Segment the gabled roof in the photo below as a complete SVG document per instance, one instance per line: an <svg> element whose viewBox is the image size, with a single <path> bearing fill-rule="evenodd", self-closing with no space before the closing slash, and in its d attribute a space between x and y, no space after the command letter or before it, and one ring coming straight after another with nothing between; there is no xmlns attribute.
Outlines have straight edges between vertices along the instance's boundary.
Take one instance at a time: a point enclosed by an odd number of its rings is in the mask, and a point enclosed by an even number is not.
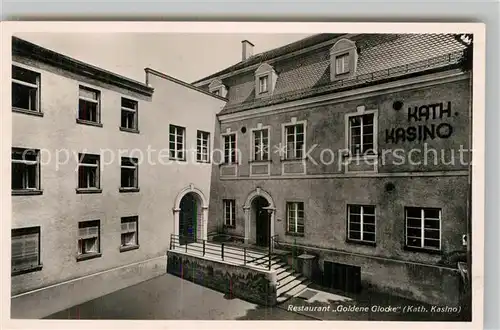
<svg viewBox="0 0 500 330"><path fill-rule="evenodd" d="M454 35L448 34L366 34L352 35L348 38L355 42L358 53L357 71L354 77L332 82L330 78L330 49L336 40L341 39L345 35L327 35L321 34L278 49L267 53L283 55L289 49L298 50L299 45L306 44L310 46L332 40L324 46L293 57L275 61L272 65L278 76L275 88L272 96L268 98L255 98L255 91L254 72L250 71L228 76L221 80L230 88L227 96L228 102L220 114L232 113L254 108L347 89L398 79L411 75L418 75L433 71L445 70L460 65L465 47ZM254 61L248 61L229 68L210 77L214 78L246 65L254 65Z"/></svg>

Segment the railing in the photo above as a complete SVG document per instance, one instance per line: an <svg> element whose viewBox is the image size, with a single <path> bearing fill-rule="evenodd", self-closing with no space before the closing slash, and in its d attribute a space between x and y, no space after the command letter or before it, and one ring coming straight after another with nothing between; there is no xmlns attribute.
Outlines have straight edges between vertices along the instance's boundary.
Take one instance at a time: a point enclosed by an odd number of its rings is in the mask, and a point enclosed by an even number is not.
<svg viewBox="0 0 500 330"><path fill-rule="evenodd" d="M277 243L278 235L270 236L269 243L268 252L262 256L252 258L248 253L246 246L239 248L231 244L219 243L210 242L206 240L198 240L191 236L184 236L171 234L170 241L170 250L183 249L185 253L191 252L195 252L199 253L203 256L208 256L216 258L220 258L223 262L225 258L233 261L242 262L243 266L252 263L263 268L267 261L267 269L270 270L272 262L272 257L274 249L274 245ZM201 243L201 246L197 245L191 245L188 243Z"/></svg>

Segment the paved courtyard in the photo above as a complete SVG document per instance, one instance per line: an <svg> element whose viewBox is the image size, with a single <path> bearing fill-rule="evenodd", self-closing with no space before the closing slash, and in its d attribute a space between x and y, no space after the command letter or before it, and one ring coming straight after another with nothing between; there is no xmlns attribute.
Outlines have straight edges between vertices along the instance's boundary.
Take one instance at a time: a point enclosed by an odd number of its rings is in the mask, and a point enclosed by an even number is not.
<svg viewBox="0 0 500 330"><path fill-rule="evenodd" d="M189 320L309 320L314 319L297 313L287 311L279 307L271 308L262 307L239 299L228 299L221 293L168 274L166 274L155 278L115 292L49 316L48 319L102 319Z"/></svg>

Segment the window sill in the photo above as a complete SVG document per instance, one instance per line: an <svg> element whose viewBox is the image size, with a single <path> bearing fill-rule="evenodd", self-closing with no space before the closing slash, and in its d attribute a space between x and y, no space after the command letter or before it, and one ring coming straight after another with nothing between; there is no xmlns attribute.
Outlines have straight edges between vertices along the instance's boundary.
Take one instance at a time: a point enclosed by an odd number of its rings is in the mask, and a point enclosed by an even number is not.
<svg viewBox="0 0 500 330"><path fill-rule="evenodd" d="M304 237L304 233L287 232L286 232L285 235L289 236L300 237Z"/></svg>
<svg viewBox="0 0 500 330"><path fill-rule="evenodd" d="M349 244L362 245L374 247L376 247L376 243L375 242L361 241L354 240L350 239L347 239L346 242L347 243Z"/></svg>
<svg viewBox="0 0 500 330"><path fill-rule="evenodd" d="M119 252L124 252L132 250L139 249L139 245L130 245L128 246L121 246L119 250L121 251Z"/></svg>
<svg viewBox="0 0 500 330"><path fill-rule="evenodd" d="M77 262L91 259L98 258L102 256L102 253L89 253L87 254L82 254L77 256L76 258Z"/></svg>
<svg viewBox="0 0 500 330"><path fill-rule="evenodd" d="M342 156L343 158L356 159L354 160L367 159L374 159L378 158L378 154L374 154L356 155L352 155L348 153L344 153Z"/></svg>
<svg viewBox="0 0 500 330"><path fill-rule="evenodd" d="M137 192L141 191L140 190L140 188L136 187L120 187L119 190L120 193Z"/></svg>
<svg viewBox="0 0 500 330"><path fill-rule="evenodd" d="M44 115L44 113L38 111L25 109L13 107L12 110L14 112L20 113L28 115L38 116L39 117L43 117Z"/></svg>
<svg viewBox="0 0 500 330"><path fill-rule="evenodd" d="M251 164L265 164L272 163L272 161L270 160L252 160L248 162Z"/></svg>
<svg viewBox="0 0 500 330"><path fill-rule="evenodd" d="M138 129L134 129L123 127L119 126L121 127L119 127L120 131L127 132L131 133L140 134L140 131Z"/></svg>
<svg viewBox="0 0 500 330"><path fill-rule="evenodd" d="M420 248L414 247L404 246L404 250L406 251L413 252L418 252L422 253L438 255L442 255L443 254L441 250L424 248Z"/></svg>
<svg viewBox="0 0 500 330"><path fill-rule="evenodd" d="M76 123L81 124L97 127L103 127L103 124L101 123L90 121L85 120L77 118L76 121Z"/></svg>
<svg viewBox="0 0 500 330"><path fill-rule="evenodd" d="M202 164L210 164L210 161L206 161L198 160L195 162Z"/></svg>
<svg viewBox="0 0 500 330"><path fill-rule="evenodd" d="M92 188L76 188L76 193L79 194L89 194L102 193L102 189Z"/></svg>
<svg viewBox="0 0 500 330"><path fill-rule="evenodd" d="M279 160L282 162L300 162L305 161L305 158L283 158Z"/></svg>
<svg viewBox="0 0 500 330"><path fill-rule="evenodd" d="M234 225L224 225L224 228L231 229L236 229L236 226Z"/></svg>
<svg viewBox="0 0 500 330"><path fill-rule="evenodd" d="M43 194L43 190L33 189L28 189L24 190L12 190L11 195L14 196L19 196L36 195L41 195Z"/></svg>
<svg viewBox="0 0 500 330"><path fill-rule="evenodd" d="M38 271L40 271L43 267L43 265L41 264L30 268L15 270L11 272L11 276L15 276L19 275L33 272Z"/></svg>
<svg viewBox="0 0 500 330"><path fill-rule="evenodd" d="M219 166L236 166L240 164L237 163L223 163L219 164Z"/></svg>
<svg viewBox="0 0 500 330"><path fill-rule="evenodd" d="M181 159L179 158L175 158L169 157L169 160L173 161L182 162L186 162L186 159L185 158Z"/></svg>

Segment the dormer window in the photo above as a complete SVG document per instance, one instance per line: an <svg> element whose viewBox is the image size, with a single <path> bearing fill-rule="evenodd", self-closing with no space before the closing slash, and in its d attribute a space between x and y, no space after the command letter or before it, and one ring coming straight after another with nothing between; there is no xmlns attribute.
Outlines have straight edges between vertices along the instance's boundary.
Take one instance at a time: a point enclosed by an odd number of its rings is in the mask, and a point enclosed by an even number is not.
<svg viewBox="0 0 500 330"><path fill-rule="evenodd" d="M259 93L266 93L268 90L268 81L269 77L267 75L265 76L259 77Z"/></svg>
<svg viewBox="0 0 500 330"><path fill-rule="evenodd" d="M209 84L209 92L217 96L224 97L226 97L228 91L226 86L223 84L221 80L216 78Z"/></svg>
<svg viewBox="0 0 500 330"><path fill-rule="evenodd" d="M331 47L330 52L330 75L331 81L354 78L356 73L358 55L357 52L356 44L352 41L344 38L339 40Z"/></svg>
<svg viewBox="0 0 500 330"><path fill-rule="evenodd" d="M347 73L350 71L349 68L349 61L350 57L348 53L347 53L340 55L335 58L335 61L336 75L339 75Z"/></svg>
<svg viewBox="0 0 500 330"><path fill-rule="evenodd" d="M255 72L255 97L257 98L270 96L273 94L276 83L278 77L273 67L266 63L262 63L259 67Z"/></svg>

